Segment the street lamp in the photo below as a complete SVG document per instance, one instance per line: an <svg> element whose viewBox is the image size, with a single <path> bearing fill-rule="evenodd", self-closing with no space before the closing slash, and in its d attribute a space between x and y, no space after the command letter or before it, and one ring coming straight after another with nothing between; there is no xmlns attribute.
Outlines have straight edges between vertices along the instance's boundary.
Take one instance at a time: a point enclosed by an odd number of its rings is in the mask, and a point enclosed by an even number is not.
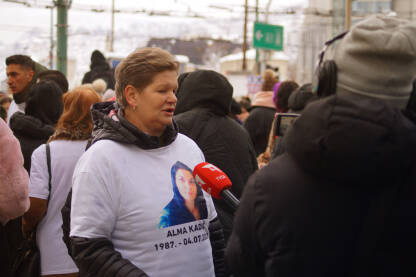
<svg viewBox="0 0 416 277"><path fill-rule="evenodd" d="M345 15L345 29L348 31L351 25L351 18L352 2L354 0L346 0Z"/></svg>

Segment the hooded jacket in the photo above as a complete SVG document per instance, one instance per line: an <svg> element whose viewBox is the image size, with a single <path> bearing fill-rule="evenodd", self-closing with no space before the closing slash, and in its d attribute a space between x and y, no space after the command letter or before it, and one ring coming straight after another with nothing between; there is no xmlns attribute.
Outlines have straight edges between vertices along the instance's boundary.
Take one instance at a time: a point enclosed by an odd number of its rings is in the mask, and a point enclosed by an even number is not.
<svg viewBox="0 0 416 277"><path fill-rule="evenodd" d="M147 276L141 269L136 267L128 260L123 258L120 253L115 250L111 241L105 238L93 238L71 237L71 254L80 271L80 276L107 276L128 277ZM175 124L168 126L160 138L147 135L140 131L130 123L119 113L110 113L116 109L113 102L94 103L92 110L93 125L92 144L100 140L110 140L122 143L135 145L143 149L153 149L169 145L176 139L178 132ZM209 223L210 238L212 249L216 276L223 276L225 269L225 265L223 257L224 249L224 241L221 226L217 218ZM70 211L70 196L63 210L63 219L64 241L68 234L70 221L69 217Z"/></svg>
<svg viewBox="0 0 416 277"><path fill-rule="evenodd" d="M34 150L42 144L46 143L49 138L54 132L55 128L54 125L58 119L62 111L62 91L54 84L58 90L46 91L36 90L36 92L32 90L31 95L27 98L25 113L17 112L10 118L10 127L18 140L19 140L24 160L24 166L28 173L30 172L31 162L31 157ZM6 231L8 238L11 251L9 253L12 258L17 253L16 249L19 247L23 239L22 228L22 218L17 218L9 222L6 226Z"/></svg>
<svg viewBox="0 0 416 277"><path fill-rule="evenodd" d="M95 80L100 78L104 80L107 84L107 88L114 89L115 85L114 72L110 67L105 58L103 54L99 50L94 50L92 54L91 53L91 58L90 71L85 74L82 80L82 84L91 83Z"/></svg>
<svg viewBox="0 0 416 277"><path fill-rule="evenodd" d="M21 145L24 158L24 164L27 171L30 172L31 156L33 151L42 144L46 142L50 136L54 133L55 126L63 110L62 90L53 81L44 81L33 86L30 94L26 101L25 113L19 112L13 115L10 120L10 127L13 131L15 135L19 140Z"/></svg>
<svg viewBox="0 0 416 277"><path fill-rule="evenodd" d="M308 105L287 135L287 152L272 161L250 179L237 214L233 233L227 247L226 256L227 262L236 276L415 276L412 257L416 244L414 234L416 230L416 192L415 187L416 125L395 108L375 99L335 95Z"/></svg>
<svg viewBox="0 0 416 277"><path fill-rule="evenodd" d="M10 123L10 127L13 131L14 135L19 139L24 159L24 166L28 173L30 172L31 160L31 156L34 150L42 144L46 143L49 138L54 132L54 126L52 125L46 124L36 117L19 112L17 112L12 116Z"/></svg>
<svg viewBox="0 0 416 277"><path fill-rule="evenodd" d="M214 164L225 172L232 182L231 192L239 199L248 177L257 170L257 162L255 156L255 152L248 134L242 126L228 116L232 99L233 89L231 85L226 78L217 72L206 70L201 70L190 73L186 73L180 76L177 94L178 101L176 106L174 119L178 126L180 132L188 136L196 142L203 152L207 162ZM213 199L216 207L220 220L224 227L224 233L227 240L231 232L234 211L222 200Z"/></svg>

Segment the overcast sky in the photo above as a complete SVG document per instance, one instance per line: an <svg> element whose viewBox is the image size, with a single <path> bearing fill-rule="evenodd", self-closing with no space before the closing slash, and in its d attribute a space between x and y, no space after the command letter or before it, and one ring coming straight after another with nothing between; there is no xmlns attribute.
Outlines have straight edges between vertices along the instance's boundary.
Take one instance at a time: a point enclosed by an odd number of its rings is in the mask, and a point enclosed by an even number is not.
<svg viewBox="0 0 416 277"><path fill-rule="evenodd" d="M161 9L172 8L179 5L196 6L204 6L215 5L227 7L234 6L243 6L246 0L157 0L151 1L129 0L115 0L116 6L143 7L152 7L156 9ZM272 0L271 6L275 8L278 7L284 7L296 5L301 4L301 5L305 4L308 0ZM72 3L75 4L85 4L98 5L111 6L112 0L73 0ZM258 0L259 6L263 7L266 6L269 0ZM255 6L257 0L248 0L248 5Z"/></svg>
<svg viewBox="0 0 416 277"><path fill-rule="evenodd" d="M178 14L195 14L208 17L243 16L242 9L246 0L154 0L150 1L134 0L115 0L115 7L123 12L128 12L136 10L155 11L172 11ZM12 43L17 40L24 34L31 30L35 27L44 30L50 29L50 10L38 6L45 6L53 2L49 0L12 0L33 4L32 8L24 5L0 0L0 43ZM85 17L99 15L89 10L94 9L102 9L106 11L100 15L108 14L111 9L112 0L73 0L71 9L68 18L70 26L75 26L78 22L71 21L72 13L83 12ZM292 0L286 1L278 0L274 0L269 10L279 10L287 8L289 6L299 5L306 6L307 0ZM269 0L259 0L259 7L264 9ZM248 0L249 6L255 6L256 0ZM56 25L56 10L54 16L54 22ZM106 25L111 21L107 20Z"/></svg>

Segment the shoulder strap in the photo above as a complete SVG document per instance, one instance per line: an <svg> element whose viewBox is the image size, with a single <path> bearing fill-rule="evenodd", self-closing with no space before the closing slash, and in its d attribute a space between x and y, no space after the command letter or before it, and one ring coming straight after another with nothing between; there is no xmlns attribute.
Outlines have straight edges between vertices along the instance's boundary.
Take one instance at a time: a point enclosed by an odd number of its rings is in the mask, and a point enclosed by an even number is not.
<svg viewBox="0 0 416 277"><path fill-rule="evenodd" d="M48 205L49 203L51 192L51 160L50 147L49 143L46 143L46 148L47 164L49 177L48 182L49 193L47 201Z"/></svg>
<svg viewBox="0 0 416 277"><path fill-rule="evenodd" d="M48 210L48 208L51 192L51 165L50 148L49 143L46 143L46 153L48 172L49 176L48 181L48 186L49 192L47 200L47 207L45 212L42 217L36 224L34 228L31 233L30 238L32 240L36 240L36 235L37 227L41 219L42 219L45 217Z"/></svg>

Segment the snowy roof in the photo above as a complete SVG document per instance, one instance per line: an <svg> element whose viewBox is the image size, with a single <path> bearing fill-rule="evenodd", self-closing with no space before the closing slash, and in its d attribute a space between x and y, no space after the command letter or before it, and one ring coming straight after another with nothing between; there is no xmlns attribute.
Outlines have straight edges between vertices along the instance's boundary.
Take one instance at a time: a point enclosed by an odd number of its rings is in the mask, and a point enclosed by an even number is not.
<svg viewBox="0 0 416 277"><path fill-rule="evenodd" d="M221 62L231 61L242 60L243 56L243 52L239 52L239 53L228 55L221 58L220 61ZM272 58L274 60L283 60L288 61L289 59L289 57L283 52L281 52L273 51ZM255 49L251 49L246 51L246 59L255 59L256 52Z"/></svg>
<svg viewBox="0 0 416 277"><path fill-rule="evenodd" d="M189 63L189 57L184 55L175 55L176 60L181 63Z"/></svg>
<svg viewBox="0 0 416 277"><path fill-rule="evenodd" d="M104 56L108 59L123 59L129 55L131 53L129 52L113 52L103 51ZM189 59L187 56L183 55L174 55L177 61L181 63L189 63Z"/></svg>
<svg viewBox="0 0 416 277"><path fill-rule="evenodd" d="M129 55L131 53L129 52L115 52L103 51L103 55L108 59L112 58L112 59L116 58L114 59L123 59Z"/></svg>

